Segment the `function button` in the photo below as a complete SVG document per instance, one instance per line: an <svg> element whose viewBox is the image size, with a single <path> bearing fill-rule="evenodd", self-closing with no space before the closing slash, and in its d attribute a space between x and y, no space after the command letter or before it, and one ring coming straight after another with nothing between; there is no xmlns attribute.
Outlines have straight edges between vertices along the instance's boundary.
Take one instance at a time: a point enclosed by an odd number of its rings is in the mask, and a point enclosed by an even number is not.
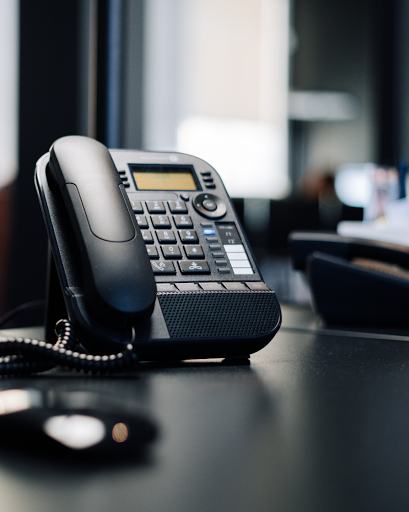
<svg viewBox="0 0 409 512"><path fill-rule="evenodd" d="M170 230L157 230L156 233L159 243L168 243L172 244L176 243L176 238L174 232Z"/></svg>
<svg viewBox="0 0 409 512"><path fill-rule="evenodd" d="M227 266L227 262L228 264L227 260L215 260L215 264L219 266Z"/></svg>
<svg viewBox="0 0 409 512"><path fill-rule="evenodd" d="M176 287L180 290L178 291L200 291L200 289L198 285L194 283L176 283Z"/></svg>
<svg viewBox="0 0 409 512"><path fill-rule="evenodd" d="M121 179L123 183L128 182L128 177L126 176L121 176Z"/></svg>
<svg viewBox="0 0 409 512"><path fill-rule="evenodd" d="M204 172L200 172L201 176L205 177L209 177L211 176L211 172L209 171L202 171Z"/></svg>
<svg viewBox="0 0 409 512"><path fill-rule="evenodd" d="M167 246L163 246L162 249L163 254L166 259L181 259L182 257L181 251L179 247L174 245L171 245Z"/></svg>
<svg viewBox="0 0 409 512"><path fill-rule="evenodd" d="M213 224L210 222L203 222L199 224L202 226L200 227L205 228L213 228Z"/></svg>
<svg viewBox="0 0 409 512"><path fill-rule="evenodd" d="M216 245L212 244L208 246L210 247L209 248L212 250L219 250L221 249L221 245L217 244Z"/></svg>
<svg viewBox="0 0 409 512"><path fill-rule="evenodd" d="M188 212L187 207L184 201L169 201L168 204L171 213L186 213Z"/></svg>
<svg viewBox="0 0 409 512"><path fill-rule="evenodd" d="M217 208L217 204L213 201L209 199L202 201L202 206L208 211L215 211Z"/></svg>
<svg viewBox="0 0 409 512"><path fill-rule="evenodd" d="M229 274L230 273L230 269L228 268L218 268L219 273L225 274Z"/></svg>
<svg viewBox="0 0 409 512"><path fill-rule="evenodd" d="M153 239L152 234L150 231L145 230L141 230L141 234L143 239L146 244L150 244L153 243Z"/></svg>
<svg viewBox="0 0 409 512"><path fill-rule="evenodd" d="M269 291L269 289L267 285L263 282L246 282L246 284L250 290L264 290Z"/></svg>
<svg viewBox="0 0 409 512"><path fill-rule="evenodd" d="M236 282L223 282L223 284L227 290L232 291L247 291L248 289L244 283Z"/></svg>
<svg viewBox="0 0 409 512"><path fill-rule="evenodd" d="M198 243L199 241L197 234L195 230L180 230L179 233L182 243L189 243L193 244L194 243Z"/></svg>
<svg viewBox="0 0 409 512"><path fill-rule="evenodd" d="M210 269L206 261L194 261L190 260L192 261L179 261L178 263L182 274L189 274L206 273L210 273Z"/></svg>
<svg viewBox="0 0 409 512"><path fill-rule="evenodd" d="M176 289L174 285L169 283L157 283L156 285L158 293L159 292L176 292Z"/></svg>
<svg viewBox="0 0 409 512"><path fill-rule="evenodd" d="M135 213L143 213L143 209L141 201L138 201L130 200L131 205L134 212Z"/></svg>
<svg viewBox="0 0 409 512"><path fill-rule="evenodd" d="M152 215L151 218L153 225L155 228L166 227L171 227L171 224L169 219L167 215Z"/></svg>
<svg viewBox="0 0 409 512"><path fill-rule="evenodd" d="M155 246L148 246L150 245L146 246L146 249L149 256L149 258L154 259L159 258L159 255L157 250Z"/></svg>
<svg viewBox="0 0 409 512"><path fill-rule="evenodd" d="M212 256L215 258L222 258L226 255L222 252L215 252L211 254L213 255Z"/></svg>
<svg viewBox="0 0 409 512"><path fill-rule="evenodd" d="M140 228L148 228L148 223L146 217L147 216L140 215L136 215L136 220Z"/></svg>
<svg viewBox="0 0 409 512"><path fill-rule="evenodd" d="M164 205L162 201L147 201L146 203L149 213L166 213L166 211Z"/></svg>
<svg viewBox="0 0 409 512"><path fill-rule="evenodd" d="M153 269L154 274L175 274L176 270L173 262L171 261L151 261L152 271Z"/></svg>
<svg viewBox="0 0 409 512"><path fill-rule="evenodd" d="M125 189L128 188L130 188L130 184L126 182L124 182L123 185Z"/></svg>
<svg viewBox="0 0 409 512"><path fill-rule="evenodd" d="M217 242L218 240L218 238L216 237L206 237L206 240L209 242Z"/></svg>
<svg viewBox="0 0 409 512"><path fill-rule="evenodd" d="M190 246L186 246L184 247L186 254L187 258L191 259L200 258L204 258L203 248L199 245L192 245Z"/></svg>
<svg viewBox="0 0 409 512"><path fill-rule="evenodd" d="M214 235L216 234L216 230L214 229L204 229L203 232L204 235Z"/></svg>
<svg viewBox="0 0 409 512"><path fill-rule="evenodd" d="M184 215L176 215L173 217L174 221L177 228L184 228L182 227L192 228L193 226L192 220L190 216Z"/></svg>
<svg viewBox="0 0 409 512"><path fill-rule="evenodd" d="M126 175L126 171L124 170L119 170L118 172L120 176L122 176Z"/></svg>
<svg viewBox="0 0 409 512"><path fill-rule="evenodd" d="M215 189L216 187L216 185L214 184L209 184L205 183L205 187L208 189Z"/></svg>
<svg viewBox="0 0 409 512"><path fill-rule="evenodd" d="M203 282L199 283L199 285L203 290L208 291L225 291L225 289L222 285L221 283L213 282Z"/></svg>
<svg viewBox="0 0 409 512"><path fill-rule="evenodd" d="M213 181L214 181L212 177L204 177L203 180L205 183L213 183Z"/></svg>
<svg viewBox="0 0 409 512"><path fill-rule="evenodd" d="M187 193L181 193L180 196L183 201L188 201L190 199L190 195Z"/></svg>

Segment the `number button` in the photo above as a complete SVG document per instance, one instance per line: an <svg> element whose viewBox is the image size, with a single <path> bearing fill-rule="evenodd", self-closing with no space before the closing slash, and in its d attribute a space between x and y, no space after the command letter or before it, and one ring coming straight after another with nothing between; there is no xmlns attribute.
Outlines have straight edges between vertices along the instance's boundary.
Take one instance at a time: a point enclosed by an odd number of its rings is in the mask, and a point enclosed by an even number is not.
<svg viewBox="0 0 409 512"><path fill-rule="evenodd" d="M134 213L143 213L143 209L142 205L140 201L136 201L130 200Z"/></svg>
<svg viewBox="0 0 409 512"><path fill-rule="evenodd" d="M156 232L159 243L165 243L172 244L176 243L176 238L174 233L170 230L158 230Z"/></svg>
<svg viewBox="0 0 409 512"><path fill-rule="evenodd" d="M148 228L148 223L146 217L142 215L137 215L135 216L138 224L140 228Z"/></svg>
<svg viewBox="0 0 409 512"><path fill-rule="evenodd" d="M171 213L186 213L188 212L186 204L184 201L169 201L168 203Z"/></svg>
<svg viewBox="0 0 409 512"><path fill-rule="evenodd" d="M156 228L163 227L171 227L171 225L168 216L164 215L152 215L151 219L154 227Z"/></svg>
<svg viewBox="0 0 409 512"><path fill-rule="evenodd" d="M181 228L185 227L188 228L192 228L193 226L192 220L190 216L184 215L176 215L173 217L174 221L177 228Z"/></svg>
<svg viewBox="0 0 409 512"><path fill-rule="evenodd" d="M179 233L182 243L197 244L199 241L197 234L195 230L180 230Z"/></svg>
<svg viewBox="0 0 409 512"><path fill-rule="evenodd" d="M166 213L166 211L164 205L162 201L147 201L146 203L149 213Z"/></svg>
<svg viewBox="0 0 409 512"><path fill-rule="evenodd" d="M204 258L203 248L199 245L193 245L191 246L186 246L184 247L186 254L187 258L191 259Z"/></svg>
<svg viewBox="0 0 409 512"><path fill-rule="evenodd" d="M166 259L182 259L182 255L179 246L170 245L168 246L163 246L162 249L163 254Z"/></svg>
<svg viewBox="0 0 409 512"><path fill-rule="evenodd" d="M145 230L141 230L141 234L143 239L146 245L147 244L151 244L153 243L153 239L152 234L150 231Z"/></svg>

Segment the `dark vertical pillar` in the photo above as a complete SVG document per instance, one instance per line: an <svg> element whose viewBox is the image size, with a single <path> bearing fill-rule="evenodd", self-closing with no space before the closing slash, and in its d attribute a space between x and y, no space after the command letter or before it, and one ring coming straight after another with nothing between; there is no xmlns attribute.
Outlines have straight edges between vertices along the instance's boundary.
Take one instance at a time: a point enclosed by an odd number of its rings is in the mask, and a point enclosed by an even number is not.
<svg viewBox="0 0 409 512"><path fill-rule="evenodd" d="M378 163L382 165L396 165L400 156L401 144L401 135L399 115L400 96L399 79L398 23L398 0L379 0L373 5L377 7L377 17L374 41L374 60L377 71L375 77L378 89L377 97L378 115L378 139L377 143Z"/></svg>
<svg viewBox="0 0 409 512"><path fill-rule="evenodd" d="M78 55L78 1L70 0L34 2L30 0L20 0L20 94L19 133L19 173L15 185L15 198L14 221L12 237L9 301L9 306L14 306L27 301L44 297L45 293L47 254L47 238L33 182L34 167L38 158L48 150L53 141L62 136L78 133Z"/></svg>

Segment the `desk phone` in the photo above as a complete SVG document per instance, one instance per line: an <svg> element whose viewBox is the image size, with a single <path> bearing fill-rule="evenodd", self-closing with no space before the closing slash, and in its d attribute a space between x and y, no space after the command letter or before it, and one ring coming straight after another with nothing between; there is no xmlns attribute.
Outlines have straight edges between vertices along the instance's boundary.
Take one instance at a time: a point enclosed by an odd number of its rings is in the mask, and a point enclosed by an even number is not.
<svg viewBox="0 0 409 512"><path fill-rule="evenodd" d="M35 173L35 182L48 234L51 251L48 302L48 323L53 324L60 316L68 317L77 330L80 342L94 353L104 353L131 343L141 360L245 357L266 345L278 330L281 322L280 306L275 294L263 281L229 197L217 172L203 160L189 155L177 153L108 149L97 141L86 137L68 136L56 141L49 152L39 159Z"/></svg>

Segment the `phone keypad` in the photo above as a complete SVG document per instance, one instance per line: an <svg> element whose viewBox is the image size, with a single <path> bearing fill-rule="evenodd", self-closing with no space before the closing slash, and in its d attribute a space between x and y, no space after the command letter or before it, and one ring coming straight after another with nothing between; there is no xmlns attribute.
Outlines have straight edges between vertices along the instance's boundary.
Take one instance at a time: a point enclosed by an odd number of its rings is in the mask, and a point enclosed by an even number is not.
<svg viewBox="0 0 409 512"><path fill-rule="evenodd" d="M180 274L181 276L213 274L217 278L233 276L238 273L250 275L253 271L234 224L229 228L219 229L220 225L215 226L213 222L205 221L195 224L194 218L189 211L190 205L183 201L131 201L132 206L144 240L151 263L152 269L155 275L165 274L170 275ZM220 288L216 282L212 284L215 290ZM207 290L206 286L201 288L201 290ZM222 290L229 290L224 286Z"/></svg>

